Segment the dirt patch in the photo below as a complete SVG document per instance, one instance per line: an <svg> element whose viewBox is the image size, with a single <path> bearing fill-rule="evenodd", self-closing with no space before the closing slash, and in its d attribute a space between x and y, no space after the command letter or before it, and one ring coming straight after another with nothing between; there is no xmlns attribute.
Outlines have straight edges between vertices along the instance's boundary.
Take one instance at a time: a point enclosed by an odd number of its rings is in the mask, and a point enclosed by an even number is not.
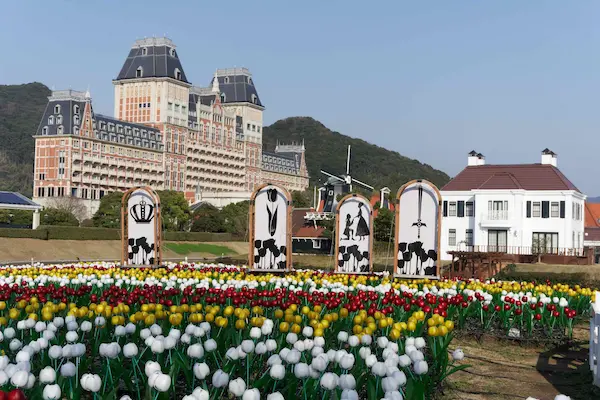
<svg viewBox="0 0 600 400"><path fill-rule="evenodd" d="M582 325L575 328L573 343L569 347L554 348L534 347L485 338L481 341L469 339L455 339L451 348L461 347L467 356L463 362L472 366L468 370L456 373L449 378L447 389L441 399L448 400L484 400L525 399L529 396L542 400L553 400L557 394L564 394L576 400L600 399L600 388L592 386L592 376L589 370L588 357L589 326Z"/></svg>

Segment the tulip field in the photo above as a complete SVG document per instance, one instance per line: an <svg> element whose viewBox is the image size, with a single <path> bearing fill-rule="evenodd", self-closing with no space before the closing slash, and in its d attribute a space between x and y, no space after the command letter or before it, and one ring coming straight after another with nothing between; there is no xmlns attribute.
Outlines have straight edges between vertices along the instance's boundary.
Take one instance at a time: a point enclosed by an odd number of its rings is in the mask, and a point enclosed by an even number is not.
<svg viewBox="0 0 600 400"><path fill-rule="evenodd" d="M587 317L592 294L590 289L546 282L512 282L445 280L399 280L385 274L351 275L299 270L285 274L251 274L247 269L232 266L200 264L171 264L161 268L126 269L109 263L69 265L0 266L0 399L173 399L198 400L236 398L245 400L312 399L428 399L440 392L447 377L467 367L469 355L459 349L449 350L454 336L488 333L509 338L548 340L569 337L577 320Z"/></svg>

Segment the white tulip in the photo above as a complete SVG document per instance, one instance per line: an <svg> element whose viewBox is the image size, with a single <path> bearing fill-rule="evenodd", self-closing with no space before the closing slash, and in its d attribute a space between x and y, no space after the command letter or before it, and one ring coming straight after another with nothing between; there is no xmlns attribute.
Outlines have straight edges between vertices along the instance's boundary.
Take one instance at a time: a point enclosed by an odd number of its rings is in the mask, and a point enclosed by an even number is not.
<svg viewBox="0 0 600 400"><path fill-rule="evenodd" d="M228 389L230 393L237 397L241 397L244 393L246 389L246 385L245 381L241 378L237 378L229 382Z"/></svg>
<svg viewBox="0 0 600 400"><path fill-rule="evenodd" d="M22 362L29 362L29 361L31 357L29 353L29 352L21 350L21 351L18 352L15 359L17 363Z"/></svg>
<svg viewBox="0 0 600 400"><path fill-rule="evenodd" d="M269 339L265 342L267 349L268 352L272 352L277 349L277 342L273 339Z"/></svg>
<svg viewBox="0 0 600 400"><path fill-rule="evenodd" d="M256 327L252 327L250 331L250 337L254 339L259 339L262 335L261 328Z"/></svg>
<svg viewBox="0 0 600 400"><path fill-rule="evenodd" d="M377 361L377 357L376 356L371 354L372 355L367 356L365 360L367 367L373 367Z"/></svg>
<svg viewBox="0 0 600 400"><path fill-rule="evenodd" d="M356 385L356 381L354 376L351 374L343 374L339 376L339 385L341 389L346 390L351 390L355 389Z"/></svg>
<svg viewBox="0 0 600 400"><path fill-rule="evenodd" d="M314 331L312 327L308 326L307 326L303 328L302 333L305 337L312 337Z"/></svg>
<svg viewBox="0 0 600 400"><path fill-rule="evenodd" d="M329 361L328 357L323 354L321 354L316 357L312 359L311 367L316 370L322 372L326 369L329 362Z"/></svg>
<svg viewBox="0 0 600 400"><path fill-rule="evenodd" d="M371 349L368 347L361 347L360 351L359 349L359 354L362 359L365 360L370 354L371 356Z"/></svg>
<svg viewBox="0 0 600 400"><path fill-rule="evenodd" d="M386 367L384 363L380 362L376 362L372 367L372 371L373 375L381 377L385 376L387 371L386 372Z"/></svg>
<svg viewBox="0 0 600 400"><path fill-rule="evenodd" d="M151 336L151 331L147 328L140 330L140 337L142 340L146 340L147 338Z"/></svg>
<svg viewBox="0 0 600 400"><path fill-rule="evenodd" d="M377 345L381 348L383 349L386 348L389 342L388 338L384 336L381 336L377 338Z"/></svg>
<svg viewBox="0 0 600 400"><path fill-rule="evenodd" d="M398 389L398 385L395 379L391 377L386 377L381 380L382 389L386 392L392 392L397 390Z"/></svg>
<svg viewBox="0 0 600 400"><path fill-rule="evenodd" d="M8 382L9 378L9 377L5 371L1 370L0 371L0 386L2 386L6 384Z"/></svg>
<svg viewBox="0 0 600 400"><path fill-rule="evenodd" d="M78 340L78 336L77 332L73 331L69 331L68 333L67 331L66 338L67 342L73 343L77 341Z"/></svg>
<svg viewBox="0 0 600 400"><path fill-rule="evenodd" d="M426 361L422 360L417 362L416 362L413 368L416 374L419 375L423 375L427 373L428 371L428 365Z"/></svg>
<svg viewBox="0 0 600 400"><path fill-rule="evenodd" d="M14 328L10 327L8 328L6 328L3 333L5 338L8 340L13 339L16 333Z"/></svg>
<svg viewBox="0 0 600 400"><path fill-rule="evenodd" d="M553 400L571 400L571 397L561 394L558 395L554 397L556 398Z"/></svg>
<svg viewBox="0 0 600 400"><path fill-rule="evenodd" d="M353 368L355 362L355 358L353 354L345 354L341 359L339 363L342 369L349 370Z"/></svg>
<svg viewBox="0 0 600 400"><path fill-rule="evenodd" d="M314 338L314 346L323 347L325 346L325 342L324 338L319 336ZM338 335L338 339L339 341L339 337Z"/></svg>
<svg viewBox="0 0 600 400"><path fill-rule="evenodd" d="M210 369L208 365L205 363L196 363L193 367L193 371L196 378L202 380L206 378L210 373Z"/></svg>
<svg viewBox="0 0 600 400"><path fill-rule="evenodd" d="M271 366L270 370L270 374L271 378L278 380L280 380L284 378L286 373L285 368L282 364L276 364Z"/></svg>
<svg viewBox="0 0 600 400"><path fill-rule="evenodd" d="M34 387L36 380L35 376L33 374L29 373L28 376L27 384L25 385L26 389L31 389Z"/></svg>
<svg viewBox="0 0 600 400"><path fill-rule="evenodd" d="M135 333L136 329L136 325L130 322L125 326L127 334L131 334Z"/></svg>
<svg viewBox="0 0 600 400"><path fill-rule="evenodd" d="M254 342L250 340L245 340L241 342L241 347L244 352L248 354L253 352L254 350Z"/></svg>
<svg viewBox="0 0 600 400"><path fill-rule="evenodd" d="M239 359L239 353L237 349L238 348L232 347L228 349L225 356L229 359L235 361ZM189 351L189 348L188 349Z"/></svg>
<svg viewBox="0 0 600 400"><path fill-rule="evenodd" d="M154 340L151 346L151 351L155 354L161 354L164 352L165 348L163 340L157 339L155 340Z"/></svg>
<svg viewBox="0 0 600 400"><path fill-rule="evenodd" d="M297 334L296 334L292 332L288 333L286 337L286 341L287 343L293 345L297 340L298 342L298 338Z"/></svg>
<svg viewBox="0 0 600 400"><path fill-rule="evenodd" d="M403 400L403 397L402 393L397 390L393 391L387 392L385 394L385 398L389 400Z"/></svg>
<svg viewBox="0 0 600 400"><path fill-rule="evenodd" d="M405 367L406 367L412 364L412 361L408 355L405 354L400 356L398 362L400 366Z"/></svg>
<svg viewBox="0 0 600 400"><path fill-rule="evenodd" d="M417 337L415 340L415 347L420 350L421 349L425 347L426 347L426 343L424 338L422 337Z"/></svg>
<svg viewBox="0 0 600 400"><path fill-rule="evenodd" d="M209 339L204 343L204 347L207 352L211 352L217 349L217 344L215 340L213 339Z"/></svg>
<svg viewBox="0 0 600 400"><path fill-rule="evenodd" d="M132 358L138 355L138 348L136 344L134 343L127 343L123 348L123 355L127 358Z"/></svg>
<svg viewBox="0 0 600 400"><path fill-rule="evenodd" d="M129 395L125 395L123 396L118 400L132 400L132 399Z"/></svg>
<svg viewBox="0 0 600 400"><path fill-rule="evenodd" d="M189 334L185 333L184 333L180 339L182 343L186 344L190 344L191 342L191 336Z"/></svg>
<svg viewBox="0 0 600 400"><path fill-rule="evenodd" d="M348 338L348 344L352 347L357 347L360 343L360 339L355 335L353 335Z"/></svg>
<svg viewBox="0 0 600 400"><path fill-rule="evenodd" d="M57 400L61 398L61 391L60 386L56 384L51 384L53 385L48 385L44 387L42 395L44 400Z"/></svg>
<svg viewBox="0 0 600 400"><path fill-rule="evenodd" d="M456 349L452 354L453 359L457 360L458 361L463 360L465 356L464 357L464 352L460 349Z"/></svg>
<svg viewBox="0 0 600 400"><path fill-rule="evenodd" d="M67 362L61 366L60 371L61 376L67 377L71 377L75 376L76 372L76 368L74 364L71 362Z"/></svg>
<svg viewBox="0 0 600 400"><path fill-rule="evenodd" d="M272 393L267 396L267 400L285 400L284 396L279 392L275 392L273 393Z"/></svg>
<svg viewBox="0 0 600 400"><path fill-rule="evenodd" d="M398 386L403 386L406 384L407 380L405 373L403 371L397 370L399 371L394 371L392 374L392 376L396 381L398 384Z"/></svg>
<svg viewBox="0 0 600 400"><path fill-rule="evenodd" d="M17 371L12 375L11 380L11 384L16 387L19 388L27 386L29 374L25 371Z"/></svg>
<svg viewBox="0 0 600 400"><path fill-rule="evenodd" d="M162 329L159 325L155 324L153 324L150 328L152 335L157 336L162 334Z"/></svg>
<svg viewBox="0 0 600 400"><path fill-rule="evenodd" d="M243 393L242 400L260 400L260 393L258 389L254 388L252 389L248 389Z"/></svg>
<svg viewBox="0 0 600 400"><path fill-rule="evenodd" d="M214 387L219 388L227 386L227 385L229 381L229 375L220 369L213 374L212 381L212 383Z"/></svg>
<svg viewBox="0 0 600 400"><path fill-rule="evenodd" d="M359 400L358 393L355 391L357 390L347 390L347 389L342 391L341 400Z"/></svg>
<svg viewBox="0 0 600 400"><path fill-rule="evenodd" d="M4 370L5 368L10 362L9 358L7 356L3 355L4 356L0 356L0 370Z"/></svg>
<svg viewBox="0 0 600 400"><path fill-rule="evenodd" d="M294 366L294 373L297 378L302 379L308 377L310 372L308 364L304 363L299 363Z"/></svg>
<svg viewBox="0 0 600 400"><path fill-rule="evenodd" d="M161 372L161 367L157 362L153 361L147 361L145 365L145 373L147 377L150 377L153 373L157 372Z"/></svg>
<svg viewBox="0 0 600 400"><path fill-rule="evenodd" d="M85 374L81 377L80 381L82 388L87 391L91 392L96 393L100 390L102 381L101 380L101 379L98 375L94 374Z"/></svg>
<svg viewBox="0 0 600 400"><path fill-rule="evenodd" d="M270 366L278 364L282 364L282 360L278 354L272 354L267 361L267 364Z"/></svg>
<svg viewBox="0 0 600 400"><path fill-rule="evenodd" d="M10 350L14 352L18 351L22 347L22 343L17 339L12 339L9 345Z"/></svg>
<svg viewBox="0 0 600 400"><path fill-rule="evenodd" d="M153 386L157 391L162 392L167 392L169 389L171 385L171 378L169 375L160 373L154 382L154 386Z"/></svg>
<svg viewBox="0 0 600 400"><path fill-rule="evenodd" d="M199 387L195 389L192 394L193 399L191 400L209 400L209 392L202 388Z"/></svg>
<svg viewBox="0 0 600 400"><path fill-rule="evenodd" d="M338 384L339 378L335 373L327 372L321 377L320 384L322 388L329 390L333 390L336 388Z"/></svg>
<svg viewBox="0 0 600 400"><path fill-rule="evenodd" d="M121 337L126 335L126 330L124 326L119 325L115 327L114 335L117 337Z"/></svg>
<svg viewBox="0 0 600 400"><path fill-rule="evenodd" d="M88 321L83 321L81 324L80 329L84 332L88 332L92 330L92 323Z"/></svg>
<svg viewBox="0 0 600 400"><path fill-rule="evenodd" d="M415 346L415 338L413 337L407 337L405 343L405 347L410 346Z"/></svg>
<svg viewBox="0 0 600 400"><path fill-rule="evenodd" d="M51 367L50 368L49 366L42 369L39 374L39 379L41 383L46 384L54 383L56 379L56 374L55 370Z"/></svg>
<svg viewBox="0 0 600 400"><path fill-rule="evenodd" d="M337 336L337 340L341 342L347 342L349 337L348 333L344 331L340 331Z"/></svg>
<svg viewBox="0 0 600 400"><path fill-rule="evenodd" d="M261 342L257 343L254 350L257 355L261 355L266 353L267 352L267 348L265 343L264 342Z"/></svg>
<svg viewBox="0 0 600 400"><path fill-rule="evenodd" d="M41 321L40 321L36 323L34 328L37 333L40 333L46 330L46 323Z"/></svg>
<svg viewBox="0 0 600 400"><path fill-rule="evenodd" d="M372 342L372 337L370 335L364 334L361 339L361 344L369 346Z"/></svg>

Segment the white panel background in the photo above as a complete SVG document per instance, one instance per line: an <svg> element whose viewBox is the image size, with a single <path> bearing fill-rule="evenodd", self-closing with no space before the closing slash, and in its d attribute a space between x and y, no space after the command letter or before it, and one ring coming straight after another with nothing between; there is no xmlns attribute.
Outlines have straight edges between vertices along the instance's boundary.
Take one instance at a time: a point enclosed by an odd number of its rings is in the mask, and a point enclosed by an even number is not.
<svg viewBox="0 0 600 400"><path fill-rule="evenodd" d="M154 230L155 224L156 209L153 210L153 220L149 223L137 223L133 218L131 214L131 208L139 203L142 199L149 205L156 207L156 205L151 195L145 189L137 189L129 197L127 206L128 224L128 229L127 238L133 238L134 240L141 237L146 237L147 241L149 245L155 244L156 239ZM143 265L142 264L150 265L148 259L156 256L154 249L147 255L147 259L145 263L137 259L134 254L134 261L127 259L127 264ZM128 253L132 250L128 243ZM139 256L143 250L140 249Z"/></svg>
<svg viewBox="0 0 600 400"><path fill-rule="evenodd" d="M275 186L270 185L261 189L257 194L255 198L254 221L254 241L258 240L263 241L273 238L278 248L288 245L287 240L287 225L288 221L287 200L283 192ZM269 222L267 206L273 211L277 208L277 222L275 235L271 236L269 230ZM268 189L275 189L277 192L277 197L275 202L271 203L268 198ZM269 263L265 261L254 265L253 268L258 269L271 269ZM282 254L274 260L275 270L278 262L286 260L286 254ZM258 255L258 249L254 247L254 254Z"/></svg>
<svg viewBox="0 0 600 400"><path fill-rule="evenodd" d="M357 245L360 252L368 252L371 259L373 254L370 254L370 245L373 235L370 219L371 207L370 203L364 199L359 197L352 197L343 202L339 209L338 217L339 219L337 236L338 238L338 246L350 246ZM356 237L352 240L345 240L346 236L344 233L346 226L346 218L349 214L351 219L358 214L359 204L363 204L362 211L362 215L366 222L369 230L369 235L362 240ZM349 260L343 267L337 266L339 272L361 272L360 266L366 266L369 271L369 261L364 259L357 264L357 268L354 268L354 258L352 255ZM351 228L355 235L356 229L358 223L358 219L352 223ZM336 260L342 260L342 255L338 252Z"/></svg>
<svg viewBox="0 0 600 400"><path fill-rule="evenodd" d="M423 188L421 222L427 225L421 228L421 235L419 240L418 235L418 228L412 224L418 221L418 189L419 183L413 183L404 190L400 197L399 210L399 223L397 227L397 242L400 243L404 242L408 244L418 241L422 241L425 251L432 250L438 251L438 211L439 207L437 194L431 186L425 183L420 183ZM398 268L397 274L410 275L425 275L425 268L437 265L433 260L429 259L418 268L419 263L417 255L413 253L410 262L405 263L405 268ZM396 257L401 258L400 248ZM437 254L438 259L441 256Z"/></svg>

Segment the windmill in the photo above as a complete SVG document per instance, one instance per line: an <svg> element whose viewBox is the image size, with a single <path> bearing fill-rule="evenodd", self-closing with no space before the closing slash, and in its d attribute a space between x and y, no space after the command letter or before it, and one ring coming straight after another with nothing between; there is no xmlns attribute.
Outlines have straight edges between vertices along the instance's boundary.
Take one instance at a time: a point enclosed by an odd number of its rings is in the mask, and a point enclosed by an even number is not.
<svg viewBox="0 0 600 400"><path fill-rule="evenodd" d="M322 170L320 172L328 177L328 178L323 187L319 188L320 195L318 196L319 200L319 204L315 204L315 209L321 213L333 213L337 204L337 196L353 192L352 191L354 183L372 191L373 191L374 187L351 177L350 170L351 148L349 144L347 153L346 172L344 175L338 176Z"/></svg>

